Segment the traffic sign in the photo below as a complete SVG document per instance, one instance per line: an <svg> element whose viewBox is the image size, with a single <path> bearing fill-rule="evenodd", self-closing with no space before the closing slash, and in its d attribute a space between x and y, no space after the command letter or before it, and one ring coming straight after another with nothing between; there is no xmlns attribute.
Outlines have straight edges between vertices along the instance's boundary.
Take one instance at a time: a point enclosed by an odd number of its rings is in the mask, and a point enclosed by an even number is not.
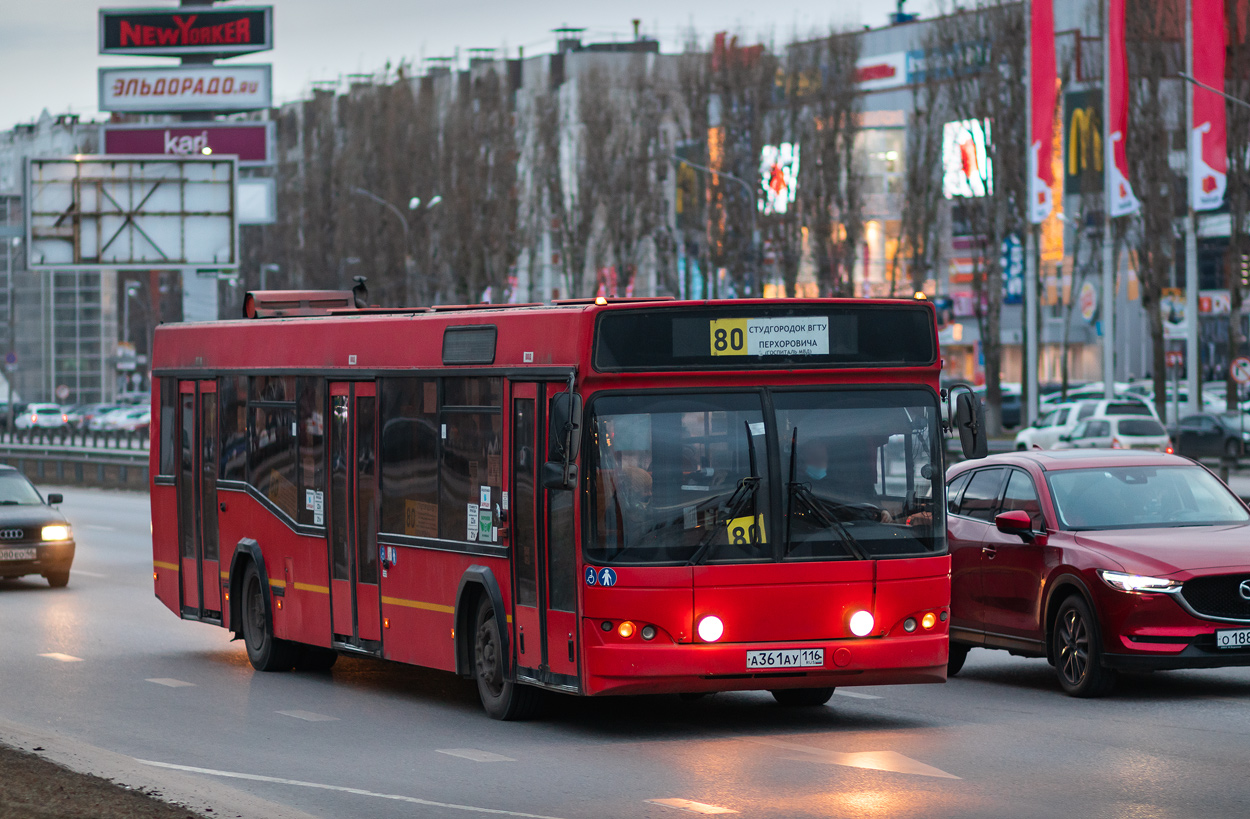
<svg viewBox="0 0 1250 819"><path fill-rule="evenodd" d="M1244 357L1238 357L1233 360L1230 367L1230 371L1233 378L1237 383L1242 384L1250 383L1250 358Z"/></svg>
<svg viewBox="0 0 1250 819"><path fill-rule="evenodd" d="M70 392L68 385L62 384L56 387L55 394L58 400L63 401L69 398Z"/></svg>
<svg viewBox="0 0 1250 819"><path fill-rule="evenodd" d="M1184 359L1184 355L1183 351L1177 350L1172 350L1165 353L1165 361L1167 367L1179 367L1183 365Z"/></svg>
<svg viewBox="0 0 1250 819"><path fill-rule="evenodd" d="M9 365L17 364L17 359L16 353L10 352L5 355L5 363Z"/></svg>

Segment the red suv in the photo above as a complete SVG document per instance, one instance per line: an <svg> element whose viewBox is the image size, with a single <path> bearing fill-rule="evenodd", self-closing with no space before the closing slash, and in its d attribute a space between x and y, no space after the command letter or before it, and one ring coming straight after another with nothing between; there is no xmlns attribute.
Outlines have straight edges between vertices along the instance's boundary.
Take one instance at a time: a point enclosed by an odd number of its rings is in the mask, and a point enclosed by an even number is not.
<svg viewBox="0 0 1250 819"><path fill-rule="evenodd" d="M948 469L948 528L952 573L949 676L957 675L971 646L1005 649L1016 655L1047 657L1066 693L1083 698L1109 693L1119 670L1147 670L1250 665L1250 509L1207 469L1180 456L1135 451L1020 451L957 464Z"/></svg>

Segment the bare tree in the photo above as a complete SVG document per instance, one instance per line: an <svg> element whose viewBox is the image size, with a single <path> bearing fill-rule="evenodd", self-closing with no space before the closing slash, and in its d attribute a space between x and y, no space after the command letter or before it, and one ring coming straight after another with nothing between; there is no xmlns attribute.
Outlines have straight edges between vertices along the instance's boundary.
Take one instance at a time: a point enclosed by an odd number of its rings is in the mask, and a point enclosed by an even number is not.
<svg viewBox="0 0 1250 819"><path fill-rule="evenodd" d="M943 110L942 79L937 71L926 71L912 95L912 109L909 116L904 173L904 194L898 248L893 261L896 273L891 282L897 280L897 267L902 256L913 292L923 290L926 282L934 277L940 254L939 229L942 197L942 150L943 124L948 118ZM938 45L933 36L926 38L925 51L935 50Z"/></svg>
<svg viewBox="0 0 1250 819"><path fill-rule="evenodd" d="M1001 313L1003 300L1001 248L1008 235L1021 235L1026 226L1026 94L1020 93L1026 78L1025 47L1027 27L1022 5L1001 0L980 0L970 9L942 17L934 24L934 49L928 58L929 68L948 80L941 85L948 109L960 120L971 120L982 124L990 172L988 196L964 199L962 203L969 224L983 227L979 236L980 253L973 253L973 291L986 374L987 421L991 435L1001 431L1001 370L1002 366Z"/></svg>
<svg viewBox="0 0 1250 819"><path fill-rule="evenodd" d="M1183 111L1180 83L1172 79L1183 67L1183 50L1175 34L1184 30L1183 7L1165 0L1133 0L1126 14L1126 44L1128 52L1130 83L1127 149L1130 182L1142 205L1135 230L1130 234L1136 250L1142 304L1147 312L1152 345L1152 369L1156 405L1162 418L1166 400L1166 371L1162 300L1162 289L1168 285L1174 265L1177 236L1177 215L1186 211L1184 180L1170 164L1169 155L1176 146L1184 147L1184 127L1178 130L1177 111ZM1187 316L1188 321L1198 321L1198 316ZM1103 305L1104 310L1114 309L1114 305Z"/></svg>

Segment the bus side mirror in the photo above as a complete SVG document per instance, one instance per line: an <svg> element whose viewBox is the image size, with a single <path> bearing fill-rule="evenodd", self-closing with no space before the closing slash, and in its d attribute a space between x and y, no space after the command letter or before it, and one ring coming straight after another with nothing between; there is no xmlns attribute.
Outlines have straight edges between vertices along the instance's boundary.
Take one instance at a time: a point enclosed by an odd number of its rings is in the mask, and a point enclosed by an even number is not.
<svg viewBox="0 0 1250 819"><path fill-rule="evenodd" d="M956 401L955 424L959 434L962 452L966 459L978 459L986 457L988 453L988 446L986 436L984 407L976 396L968 389L957 394Z"/></svg>
<svg viewBox="0 0 1250 819"><path fill-rule="evenodd" d="M548 435L548 460L553 461L571 462L576 459L580 445L580 438L582 407L582 397L575 393L563 392L555 395L551 400Z"/></svg>

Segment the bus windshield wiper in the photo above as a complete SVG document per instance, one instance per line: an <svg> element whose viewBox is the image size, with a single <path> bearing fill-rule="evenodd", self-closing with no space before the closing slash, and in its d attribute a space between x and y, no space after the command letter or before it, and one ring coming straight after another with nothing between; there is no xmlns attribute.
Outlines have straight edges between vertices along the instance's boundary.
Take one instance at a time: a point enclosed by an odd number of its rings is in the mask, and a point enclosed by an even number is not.
<svg viewBox="0 0 1250 819"><path fill-rule="evenodd" d="M740 479L735 489L717 515L713 524L702 538L686 565L697 565L710 549L720 528L740 516L749 502L753 508L752 521L758 521L758 512L755 508L755 501L761 481L757 468L754 441L751 435L750 423L746 421L750 475ZM753 525L748 528L751 546L758 545L759 526Z"/></svg>
<svg viewBox="0 0 1250 819"><path fill-rule="evenodd" d="M808 484L797 481L797 445L798 431L796 426L793 430L789 481L787 485L792 513L796 500L802 501L821 528L832 530L843 542L851 553L858 559L867 559L868 555L855 537L837 517L831 513L826 504L813 494ZM793 520L787 527L786 545L785 553L789 555L793 536Z"/></svg>

